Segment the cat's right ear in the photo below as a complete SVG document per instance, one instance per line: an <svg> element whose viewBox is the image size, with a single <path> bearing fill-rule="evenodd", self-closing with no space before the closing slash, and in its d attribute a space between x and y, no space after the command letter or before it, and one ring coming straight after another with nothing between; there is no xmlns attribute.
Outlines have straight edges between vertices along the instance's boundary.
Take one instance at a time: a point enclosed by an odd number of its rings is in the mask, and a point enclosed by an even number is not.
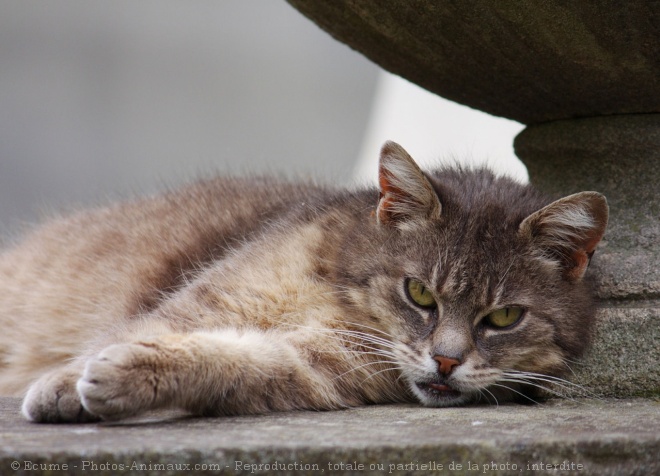
<svg viewBox="0 0 660 476"><path fill-rule="evenodd" d="M558 200L554 202L524 219L519 228L520 233L527 237L543 255L555 260L563 267L565 276L572 281L580 280L586 271L587 267L597 245L603 237L608 221L608 205L604 196L596 192L580 192Z"/></svg>
<svg viewBox="0 0 660 476"><path fill-rule="evenodd" d="M397 143L388 140L383 146L380 153L379 176L380 196L376 214L379 223L400 225L414 220L439 218L441 211L441 204L437 195L431 184L419 167L408 153Z"/></svg>

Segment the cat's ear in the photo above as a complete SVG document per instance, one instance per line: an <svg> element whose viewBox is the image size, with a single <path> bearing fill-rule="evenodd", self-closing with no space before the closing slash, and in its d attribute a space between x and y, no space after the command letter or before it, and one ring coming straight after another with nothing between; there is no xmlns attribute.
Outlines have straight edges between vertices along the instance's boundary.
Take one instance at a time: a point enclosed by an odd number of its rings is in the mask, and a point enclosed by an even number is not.
<svg viewBox="0 0 660 476"><path fill-rule="evenodd" d="M558 200L527 217L520 225L519 232L532 241L533 245L539 249L544 255L560 262L564 269L564 273L567 279L575 281L582 278L597 245L603 236L608 222L608 205L604 196L596 192L581 192Z"/></svg>
<svg viewBox="0 0 660 476"><path fill-rule="evenodd" d="M419 219L432 219L440 216L441 206L439 199L431 184L419 167L412 158L401 146L394 142L388 140L381 149L379 168L379 176L380 196L376 214L379 223L386 224L400 224Z"/></svg>

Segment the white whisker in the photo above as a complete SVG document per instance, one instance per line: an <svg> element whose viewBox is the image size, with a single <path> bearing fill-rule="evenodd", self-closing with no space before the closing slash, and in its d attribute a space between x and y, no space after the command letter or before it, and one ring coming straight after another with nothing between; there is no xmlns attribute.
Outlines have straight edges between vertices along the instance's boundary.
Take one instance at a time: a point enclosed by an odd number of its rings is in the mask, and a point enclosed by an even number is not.
<svg viewBox="0 0 660 476"><path fill-rule="evenodd" d="M552 394L556 396L568 399L573 400L570 396L557 391L543 385L534 383L526 380L509 378L507 379L502 379L498 382L505 382L516 383L526 385L537 388Z"/></svg>
<svg viewBox="0 0 660 476"><path fill-rule="evenodd" d="M519 380L523 383L527 383L531 385L532 381L539 382L543 382L560 387L568 392L577 392L579 395L599 398L583 386L576 384L565 379L549 375L534 373L535 372L515 371L506 371L502 373L505 377ZM557 394L568 398L568 395L564 395L558 392L554 392ZM550 389L545 387L539 387L550 391Z"/></svg>
<svg viewBox="0 0 660 476"><path fill-rule="evenodd" d="M482 390L483 391L484 391L491 395L495 402L497 407L499 407L499 403L497 399L493 393L488 390L488 388L481 388L483 389L479 389L479 392L483 394ZM488 399L486 396L486 400L488 401Z"/></svg>
<svg viewBox="0 0 660 476"><path fill-rule="evenodd" d="M400 367L396 366L394 367L386 368L372 374L362 381L361 383L363 383L372 378L382 373L390 371L400 371L403 369Z"/></svg>
<svg viewBox="0 0 660 476"><path fill-rule="evenodd" d="M379 333L391 339L394 339L394 336L382 330L367 325L354 322L350 321L346 321L346 324L365 328Z"/></svg>
<svg viewBox="0 0 660 476"><path fill-rule="evenodd" d="M391 364L391 362L389 361L371 361L358 366L351 369L333 378L333 380L339 379L340 378L350 373L372 365L383 364Z"/></svg>

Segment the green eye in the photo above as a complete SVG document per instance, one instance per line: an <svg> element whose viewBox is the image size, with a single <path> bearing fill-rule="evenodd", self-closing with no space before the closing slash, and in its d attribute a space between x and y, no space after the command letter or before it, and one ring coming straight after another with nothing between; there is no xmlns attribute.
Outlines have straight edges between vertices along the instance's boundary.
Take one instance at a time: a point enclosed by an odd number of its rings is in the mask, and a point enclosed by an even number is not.
<svg viewBox="0 0 660 476"><path fill-rule="evenodd" d="M503 328L511 326L520 320L524 312L523 308L519 307L506 307L492 312L485 317L485 321L490 325L497 328Z"/></svg>
<svg viewBox="0 0 660 476"><path fill-rule="evenodd" d="M413 279L409 279L407 283L407 287L408 295L413 302L420 306L424 308L433 308L437 307L436 302L431 292L419 281Z"/></svg>

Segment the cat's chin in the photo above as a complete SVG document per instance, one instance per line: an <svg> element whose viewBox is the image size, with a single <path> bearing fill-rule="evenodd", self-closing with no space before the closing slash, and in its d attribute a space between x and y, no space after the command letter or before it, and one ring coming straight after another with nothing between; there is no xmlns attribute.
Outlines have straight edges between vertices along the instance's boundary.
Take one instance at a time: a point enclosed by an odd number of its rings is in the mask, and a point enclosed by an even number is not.
<svg viewBox="0 0 660 476"><path fill-rule="evenodd" d="M441 407L461 405L466 403L471 400L470 395L454 389L447 385L430 382L415 382L412 387L414 393L423 405L434 407Z"/></svg>

